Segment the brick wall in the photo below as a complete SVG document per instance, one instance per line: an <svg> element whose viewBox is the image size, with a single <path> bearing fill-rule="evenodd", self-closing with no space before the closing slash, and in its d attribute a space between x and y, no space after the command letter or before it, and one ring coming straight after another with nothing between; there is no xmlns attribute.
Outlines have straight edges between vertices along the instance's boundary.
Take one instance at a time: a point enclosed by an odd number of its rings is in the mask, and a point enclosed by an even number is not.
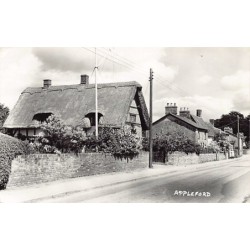
<svg viewBox="0 0 250 250"><path fill-rule="evenodd" d="M164 164L171 165L186 165L202 163L212 161L222 160L227 159L227 156L222 153L218 153L216 157L216 154L200 154L198 157L198 155L194 153L190 154L187 155L186 153L182 152L176 152L168 155L168 161Z"/></svg>
<svg viewBox="0 0 250 250"><path fill-rule="evenodd" d="M112 155L107 155L99 153L88 153L80 154L77 156L73 154L64 154L60 155L48 154L37 154L25 156L19 156L13 160L11 173L7 188L35 184L63 179L102 174L114 172L127 171L131 171L135 169L148 168L148 152L141 151L138 157L128 161L126 160L115 159Z"/></svg>

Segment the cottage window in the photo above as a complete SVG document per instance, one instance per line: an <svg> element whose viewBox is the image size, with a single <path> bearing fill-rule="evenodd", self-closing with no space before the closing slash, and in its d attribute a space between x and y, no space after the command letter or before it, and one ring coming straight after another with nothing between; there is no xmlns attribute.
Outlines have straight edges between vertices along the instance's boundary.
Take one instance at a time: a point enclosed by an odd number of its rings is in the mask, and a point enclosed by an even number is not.
<svg viewBox="0 0 250 250"><path fill-rule="evenodd" d="M51 113L38 113L36 114L35 114L32 120L35 121L42 122L46 121L47 118L53 114Z"/></svg>
<svg viewBox="0 0 250 250"><path fill-rule="evenodd" d="M90 122L91 127L92 126L95 126L96 125L95 118L95 114L93 111L92 113L88 113L85 117L89 118ZM104 116L100 113L98 113L98 124L100 124L100 118ZM102 124L103 123L103 119L101 119Z"/></svg>
<svg viewBox="0 0 250 250"><path fill-rule="evenodd" d="M134 114L130 114L130 122L132 123L136 123L136 115Z"/></svg>

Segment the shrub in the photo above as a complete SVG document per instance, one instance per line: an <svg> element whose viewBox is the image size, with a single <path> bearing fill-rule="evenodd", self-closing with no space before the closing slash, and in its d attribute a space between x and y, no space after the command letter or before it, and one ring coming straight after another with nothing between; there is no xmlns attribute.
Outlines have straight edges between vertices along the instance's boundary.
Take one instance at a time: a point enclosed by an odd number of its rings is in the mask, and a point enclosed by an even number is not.
<svg viewBox="0 0 250 250"><path fill-rule="evenodd" d="M187 154L196 152L198 155L201 150L201 146L200 145L195 143L191 140L184 134L180 132L178 132L174 133L162 134L153 139L153 151L156 152L165 152L166 154L170 153L177 151L184 152ZM144 138L142 144L144 150L148 151L149 149L149 142L148 138Z"/></svg>
<svg viewBox="0 0 250 250"><path fill-rule="evenodd" d="M98 139L95 138L95 136L91 136L87 137L87 139L84 143L85 147L87 151L96 151L96 148L100 152L108 153L112 154L115 158L124 159L132 159L139 154L140 145L139 140L134 132L131 128L125 127L120 129L116 129L109 127L105 127L100 129Z"/></svg>
<svg viewBox="0 0 250 250"><path fill-rule="evenodd" d="M11 170L11 163L14 158L18 155L27 153L27 149L26 145L22 142L16 139L6 135L0 133L0 190L2 190L6 188Z"/></svg>
<svg viewBox="0 0 250 250"><path fill-rule="evenodd" d="M84 130L80 127L75 127L64 125L60 118L56 117L55 115L51 115L51 116L47 118L46 122L43 123L41 127L45 134L45 137L38 138L35 142L36 143L35 148L37 148L39 152L44 153L54 153L58 150L63 153L68 153L70 152L79 153L82 149L87 138Z"/></svg>

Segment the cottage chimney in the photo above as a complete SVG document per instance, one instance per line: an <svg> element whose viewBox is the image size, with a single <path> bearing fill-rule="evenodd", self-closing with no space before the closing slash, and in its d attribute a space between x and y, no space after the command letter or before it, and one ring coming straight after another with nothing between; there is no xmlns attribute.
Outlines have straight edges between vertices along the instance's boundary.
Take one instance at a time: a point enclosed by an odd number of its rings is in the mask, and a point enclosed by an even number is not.
<svg viewBox="0 0 250 250"><path fill-rule="evenodd" d="M214 119L211 119L209 120L210 124L212 124L214 127Z"/></svg>
<svg viewBox="0 0 250 250"><path fill-rule="evenodd" d="M182 109L181 107L179 114L181 117L185 117L189 119L190 119L190 110L189 112L188 108L183 107Z"/></svg>
<svg viewBox="0 0 250 250"><path fill-rule="evenodd" d="M81 75L81 80L80 84L83 84L88 85L89 83L89 76L87 75Z"/></svg>
<svg viewBox="0 0 250 250"><path fill-rule="evenodd" d="M47 79L45 79L44 82L43 86L46 90L47 89L51 86L51 80Z"/></svg>
<svg viewBox="0 0 250 250"><path fill-rule="evenodd" d="M202 113L202 110L201 109L197 109L196 114L196 116L201 117Z"/></svg>
<svg viewBox="0 0 250 250"><path fill-rule="evenodd" d="M176 103L172 104L174 103L167 103L167 106L165 108L165 114L171 113L175 115L177 115L177 108Z"/></svg>

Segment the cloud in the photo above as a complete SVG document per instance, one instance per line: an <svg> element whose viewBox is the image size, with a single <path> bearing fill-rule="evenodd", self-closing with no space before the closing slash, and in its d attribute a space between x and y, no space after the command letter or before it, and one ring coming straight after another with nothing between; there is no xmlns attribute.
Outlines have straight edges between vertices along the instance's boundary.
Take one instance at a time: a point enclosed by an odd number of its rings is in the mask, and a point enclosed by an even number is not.
<svg viewBox="0 0 250 250"><path fill-rule="evenodd" d="M90 54L92 53L87 53L81 48L34 48L33 50L33 54L41 61L42 65L42 69L45 71L49 70L64 71L83 72L92 68L93 68L94 64L94 59L93 55Z"/></svg>
<svg viewBox="0 0 250 250"><path fill-rule="evenodd" d="M221 80L221 86L224 90L235 91L236 91L242 88L249 88L250 86L250 71L246 71L240 70L233 74L224 76Z"/></svg>
<svg viewBox="0 0 250 250"><path fill-rule="evenodd" d="M198 84L201 83L199 84L205 85L209 83L210 81L211 83L212 77L208 75L204 75L198 78Z"/></svg>
<svg viewBox="0 0 250 250"><path fill-rule="evenodd" d="M233 101L234 108L235 110L239 110L245 115L246 115L250 114L250 88L248 91L242 90L238 91L235 95Z"/></svg>
<svg viewBox="0 0 250 250"><path fill-rule="evenodd" d="M181 107L185 107L189 109L192 114L196 115L196 110L201 108L202 112L202 116L205 120L209 121L207 120L214 118L219 118L223 114L229 113L232 109L233 105L231 101L227 99L220 99L209 96L203 96L195 95L193 96L176 97L172 96L173 97L159 99L154 101L154 121L157 119L161 118L165 113L165 107L167 103L176 103L176 104L178 108L178 112Z"/></svg>
<svg viewBox="0 0 250 250"><path fill-rule="evenodd" d="M241 77L242 81L249 77L248 74L242 73L248 71L250 66L249 55L250 57L250 48L200 48L165 48L160 61L167 66L175 67L179 68L177 76L175 78L175 85L183 89L191 95L194 93L198 95L205 95L217 96L219 99L223 94L223 88L235 87L235 84L231 82ZM236 72L239 71L238 75L233 79L226 76L231 76L232 72ZM227 97L231 99L231 95Z"/></svg>
<svg viewBox="0 0 250 250"><path fill-rule="evenodd" d="M22 91L29 86L33 86L36 81L38 81L41 69L41 64L37 58L32 54L30 48L3 48L0 53L0 102L6 104L10 108L12 108L16 102Z"/></svg>

